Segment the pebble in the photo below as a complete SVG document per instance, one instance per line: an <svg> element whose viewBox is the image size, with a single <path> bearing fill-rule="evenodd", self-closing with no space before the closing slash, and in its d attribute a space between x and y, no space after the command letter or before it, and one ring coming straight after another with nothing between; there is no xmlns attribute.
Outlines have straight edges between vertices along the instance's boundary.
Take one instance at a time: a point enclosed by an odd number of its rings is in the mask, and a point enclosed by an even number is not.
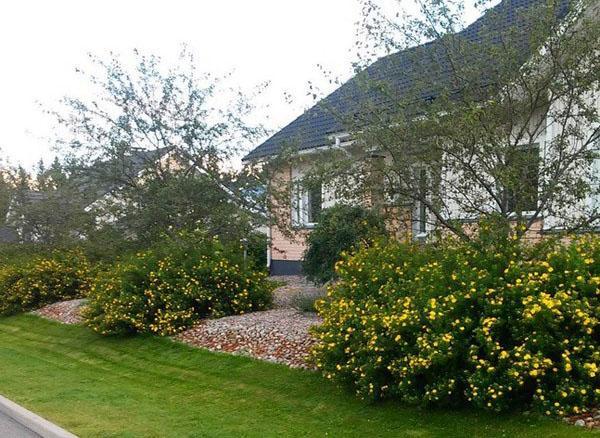
<svg viewBox="0 0 600 438"><path fill-rule="evenodd" d="M230 316L212 320L203 320L196 326L175 336L176 339L190 345L211 350L244 355L267 361L284 364L294 368L313 368L306 359L310 350L316 341L309 333L311 327L320 323L320 319L316 314L302 312L292 309L276 309L272 310L250 313L243 315Z"/></svg>
<svg viewBox="0 0 600 438"><path fill-rule="evenodd" d="M600 429L600 410L593 410L584 414L574 415L566 418L566 421L569 423L579 427L586 427L590 429Z"/></svg>
<svg viewBox="0 0 600 438"><path fill-rule="evenodd" d="M86 302L86 299L75 299L56 303L46 306L32 313L42 317L60 322L66 324L79 324L82 322L81 313L81 309Z"/></svg>

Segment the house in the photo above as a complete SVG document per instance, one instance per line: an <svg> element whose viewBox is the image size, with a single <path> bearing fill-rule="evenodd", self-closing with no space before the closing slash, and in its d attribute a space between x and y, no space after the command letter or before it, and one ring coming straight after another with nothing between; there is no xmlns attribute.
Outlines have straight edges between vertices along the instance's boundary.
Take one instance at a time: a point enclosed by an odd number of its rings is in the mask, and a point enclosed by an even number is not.
<svg viewBox="0 0 600 438"><path fill-rule="evenodd" d="M122 193L126 187L141 184L147 171L166 169L177 164L172 147L163 147L151 150L134 148L121 157L110 160L97 162L90 167L79 171L77 179L82 191L89 193L85 208L85 212L103 212L96 215L96 224L115 224L121 219L107 208L112 205L120 205L122 201Z"/></svg>
<svg viewBox="0 0 600 438"><path fill-rule="evenodd" d="M320 152L334 148L351 150L355 139L347 121L360 119L364 111L374 107L380 114L393 106L389 100L413 94L424 70L415 68L415 59L429 59L431 78L427 78L431 84L447 84L453 80L450 66L446 65L438 40L381 58L250 152L243 160L248 161L268 161L286 151L292 151L292 159L280 165L271 182L274 187L289 184L293 191L288 202L274 201L271 208L272 221L268 231L269 236L268 261L272 275L287 275L300 273L306 238L317 219L320 210L339 201L334 193L322 186L294 189L294 181L300 181L319 157ZM533 27L521 18L527 10L541 4L544 0L504 0L458 34L459 38L476 45L483 37L489 38L490 33L500 44L504 34L510 33L521 66L531 58L528 43ZM431 220L424 205L418 201L392 210L392 220L400 232L411 238L425 239L436 227L435 220ZM547 120L541 120L544 127L536 137L528 139L528 143L535 145L545 144L559 130ZM533 232L541 233L551 229L553 218L539 216L532 227ZM414 98L420 101L429 101L437 99L436 89L419 88ZM569 1L559 1L556 13L558 20L567 17ZM376 88L365 86L365 77L377 83L384 82L390 92L382 93ZM539 155L542 149L537 146L526 151ZM532 178L524 184L537 188L537 181ZM595 176L600 175L600 163L596 160ZM418 178L423 185L427 185L426 174ZM582 202L600 204L597 197ZM465 223L477 219L464 214ZM486 86L484 74L480 78L482 89ZM537 203L537 197L531 196L529 202ZM387 159L385 153L380 157L375 153L376 158Z"/></svg>
<svg viewBox="0 0 600 438"><path fill-rule="evenodd" d="M123 190L127 185L136 184L143 180L145 171L170 165L172 160L171 148L166 147L153 150L133 149L112 160L97 161L90 166L71 170L71 174L59 186L49 190L28 190L14 195L10 202L6 218L7 225L1 237L3 241L44 242L52 241L56 232L68 233L72 238L85 239L85 230L76 229L83 225L84 217L93 214L97 225L109 223L116 224L120 218L106 212L105 207L120 202Z"/></svg>

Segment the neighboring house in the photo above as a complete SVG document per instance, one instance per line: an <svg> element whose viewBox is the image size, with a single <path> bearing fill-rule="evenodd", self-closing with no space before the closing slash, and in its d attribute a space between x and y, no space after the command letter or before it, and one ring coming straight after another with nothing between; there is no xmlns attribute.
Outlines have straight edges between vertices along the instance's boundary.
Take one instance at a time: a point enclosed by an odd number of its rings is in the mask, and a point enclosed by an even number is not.
<svg viewBox="0 0 600 438"><path fill-rule="evenodd" d="M355 114L363 102L383 108L387 105L385 97L365 88L357 75L256 148L245 157L244 161L265 161L291 148L298 159L287 161L293 163L282 166L271 182L272 185L289 184L301 179L311 165L311 157L321 150L334 147L343 148L352 146L352 139L347 127L337 114ZM307 235L314 226L320 210L334 204L338 201L325 187L315 187L311 189L302 189L291 194L291 205L280 205L275 202L270 213L279 220L273 220L268 232L270 239L268 251L268 262L272 275L287 275L300 273ZM416 74L411 68L411 50L420 50L424 53L436 49L435 41L419 47L390 55L377 61L365 70L364 75L379 81L384 81L399 95L409 93ZM395 224L400 231L412 238L425 238L431 231L426 209L419 205L413 205L409 208L396 213ZM541 0L504 0L497 8L505 8L502 15L506 22L497 24L499 33L514 26L518 9L535 4ZM462 36L471 41L476 42L481 29L489 25L489 12L463 31ZM443 65L435 70L441 72L436 81L451 81ZM519 30L523 41L527 41L529 28L521 26ZM293 234L283 230L281 224L287 222ZM543 230L545 224L541 219L534 229ZM552 136L551 127L543 135ZM435 96L423 96L426 100ZM596 168L600 174L600 165Z"/></svg>
<svg viewBox="0 0 600 438"><path fill-rule="evenodd" d="M52 229L53 224L64 224L63 214L74 214L73 208L82 212L90 212L120 201L121 193L126 185L140 183L143 179L146 171L157 166L167 166L172 159L171 148L166 147L154 150L135 149L118 159L96 162L92 166L76 170L64 187L51 191L30 190L15 197L11 200L6 219L7 226L0 229L0 238L9 241L18 241L33 242L43 240L41 236L45 230ZM116 223L119 218L106 214L96 217L96 223ZM80 231L72 230L73 237L84 238ZM23 211L27 212L30 217L23 217Z"/></svg>
<svg viewBox="0 0 600 438"><path fill-rule="evenodd" d="M138 184L142 182L145 174L149 169L164 168L175 165L176 161L171 146L152 150L133 149L132 153L118 160L98 162L89 169L82 172L82 186L94 187L93 194L86 204L85 211L100 210L104 211L103 215L95 217L98 224L114 224L120 219L112 214L107 212L105 207L123 202L121 195L125 186Z"/></svg>

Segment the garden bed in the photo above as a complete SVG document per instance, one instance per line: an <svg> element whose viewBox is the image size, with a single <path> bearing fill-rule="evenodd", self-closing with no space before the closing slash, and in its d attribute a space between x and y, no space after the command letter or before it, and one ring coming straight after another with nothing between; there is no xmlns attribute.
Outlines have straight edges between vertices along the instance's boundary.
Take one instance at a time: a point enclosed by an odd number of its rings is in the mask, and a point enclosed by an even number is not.
<svg viewBox="0 0 600 438"><path fill-rule="evenodd" d="M226 317L217 319L205 319L194 327L175 336L176 339L190 345L211 350L250 356L258 359L287 365L294 368L312 368L305 359L315 341L309 334L310 327L320 323L321 319L314 313L301 312L292 308L299 298L315 297L321 294L321 291L305 281L302 277L287 277L283 279L286 284L275 291L274 298L276 309ZM80 313L86 300L79 299L60 302L43 307L33 313L39 316L66 324L78 324L83 322Z"/></svg>
<svg viewBox="0 0 600 438"><path fill-rule="evenodd" d="M219 351L250 356L259 359L279 363L298 368L305 368L310 367L306 359L310 349L315 342L309 333L309 328L321 322L320 318L316 314L301 312L291 309L276 309L268 311L258 312L203 321L195 327L176 336L176 339L191 345L208 349L214 351Z"/></svg>
<svg viewBox="0 0 600 438"><path fill-rule="evenodd" d="M83 322L81 315L81 310L87 300L85 299L76 299L56 303L46 306L36 311L31 312L39 316L65 324L79 324Z"/></svg>

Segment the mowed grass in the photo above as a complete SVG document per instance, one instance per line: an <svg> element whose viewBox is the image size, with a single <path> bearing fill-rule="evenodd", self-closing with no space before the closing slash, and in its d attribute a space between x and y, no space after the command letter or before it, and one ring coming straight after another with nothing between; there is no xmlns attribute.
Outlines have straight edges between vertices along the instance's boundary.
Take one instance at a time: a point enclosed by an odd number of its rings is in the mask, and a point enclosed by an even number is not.
<svg viewBox="0 0 600 438"><path fill-rule="evenodd" d="M83 327L62 325L28 315L0 319L0 393L83 437L202 437L206 436L223 437L315 436L354 437L403 436L426 437L470 437L517 436L546 437L600 436L559 422L534 416L498 415L469 411L428 411L392 403L367 405L322 379L319 375L244 358L206 352L159 338L142 336L120 339L101 338Z"/></svg>

